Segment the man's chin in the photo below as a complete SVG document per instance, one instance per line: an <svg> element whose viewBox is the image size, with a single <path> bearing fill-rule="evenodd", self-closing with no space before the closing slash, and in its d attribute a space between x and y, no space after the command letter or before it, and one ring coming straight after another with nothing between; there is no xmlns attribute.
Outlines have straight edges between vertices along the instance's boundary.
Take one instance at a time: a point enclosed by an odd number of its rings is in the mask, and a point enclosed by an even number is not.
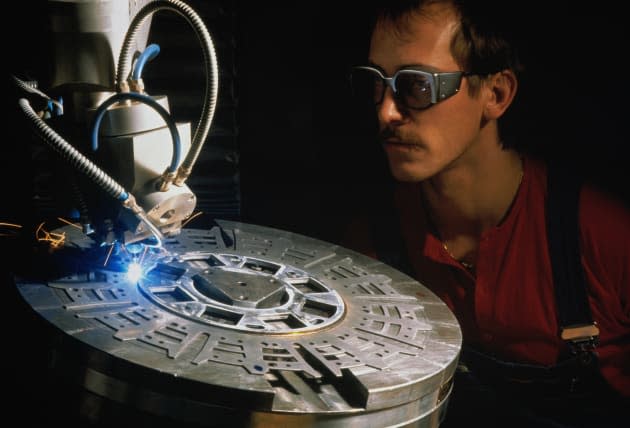
<svg viewBox="0 0 630 428"><path fill-rule="evenodd" d="M427 178L426 174L422 174L421 172L416 169L404 168L405 167L395 166L390 164L390 171L395 180L402 182L418 182L423 180Z"/></svg>
<svg viewBox="0 0 630 428"><path fill-rule="evenodd" d="M406 182L416 182L424 180L430 175L426 167L426 163L422 157L418 155L414 156L409 156L408 154L400 155L397 153L388 153L388 162L390 171L392 175L397 181Z"/></svg>

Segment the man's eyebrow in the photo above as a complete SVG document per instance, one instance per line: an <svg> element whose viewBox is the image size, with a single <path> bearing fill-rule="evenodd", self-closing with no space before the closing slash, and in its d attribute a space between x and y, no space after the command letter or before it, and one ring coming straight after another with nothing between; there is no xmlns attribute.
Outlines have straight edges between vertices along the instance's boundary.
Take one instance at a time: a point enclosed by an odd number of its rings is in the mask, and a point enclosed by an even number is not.
<svg viewBox="0 0 630 428"><path fill-rule="evenodd" d="M419 70L429 72L440 72L440 69L430 65L419 63L412 63L408 64L404 64L400 66L396 69L396 72L404 69ZM386 74L383 68L376 64L368 60L368 65L381 71L384 75Z"/></svg>
<svg viewBox="0 0 630 428"><path fill-rule="evenodd" d="M405 64L399 67L398 70L405 69L418 69L423 71L432 72L440 72L440 69L436 67L430 65L419 63L415 63L413 64Z"/></svg>
<svg viewBox="0 0 630 428"><path fill-rule="evenodd" d="M369 60L367 65L376 69L380 71L384 74L386 74L385 73L384 69L377 64Z"/></svg>

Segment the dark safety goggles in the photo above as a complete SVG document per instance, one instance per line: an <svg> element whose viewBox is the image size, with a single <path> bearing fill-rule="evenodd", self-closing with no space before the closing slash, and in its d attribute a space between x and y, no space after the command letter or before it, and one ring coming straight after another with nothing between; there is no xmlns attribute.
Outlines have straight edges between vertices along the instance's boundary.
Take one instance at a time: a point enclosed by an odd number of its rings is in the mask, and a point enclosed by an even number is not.
<svg viewBox="0 0 630 428"><path fill-rule="evenodd" d="M352 68L350 76L353 95L358 101L370 102L376 105L382 103L387 86L392 89L395 101L402 107L412 109L425 109L456 94L460 88L462 77L477 74L460 71L448 72L432 72L416 69L402 69L398 71L391 77L385 77L381 71L373 67L367 66L357 66Z"/></svg>

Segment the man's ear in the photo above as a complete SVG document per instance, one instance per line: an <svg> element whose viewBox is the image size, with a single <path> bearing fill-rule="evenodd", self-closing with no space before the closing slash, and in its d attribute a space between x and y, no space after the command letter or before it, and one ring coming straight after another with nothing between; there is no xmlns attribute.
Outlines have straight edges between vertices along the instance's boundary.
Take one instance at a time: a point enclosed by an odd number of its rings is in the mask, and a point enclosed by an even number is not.
<svg viewBox="0 0 630 428"><path fill-rule="evenodd" d="M511 104L517 91L518 81L516 76L512 70L504 70L491 76L486 83L486 89L490 94L486 102L484 110L484 115L485 119L490 120L499 119Z"/></svg>

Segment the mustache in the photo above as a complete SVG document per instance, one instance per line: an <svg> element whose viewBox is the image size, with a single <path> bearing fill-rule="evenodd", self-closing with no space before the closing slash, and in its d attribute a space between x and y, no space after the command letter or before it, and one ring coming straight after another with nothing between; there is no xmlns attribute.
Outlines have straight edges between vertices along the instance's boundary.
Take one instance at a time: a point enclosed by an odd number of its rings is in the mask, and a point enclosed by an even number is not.
<svg viewBox="0 0 630 428"><path fill-rule="evenodd" d="M379 132L378 137L380 141L385 141L389 139L395 139L402 140L400 133L393 129L389 128L385 128Z"/></svg>

